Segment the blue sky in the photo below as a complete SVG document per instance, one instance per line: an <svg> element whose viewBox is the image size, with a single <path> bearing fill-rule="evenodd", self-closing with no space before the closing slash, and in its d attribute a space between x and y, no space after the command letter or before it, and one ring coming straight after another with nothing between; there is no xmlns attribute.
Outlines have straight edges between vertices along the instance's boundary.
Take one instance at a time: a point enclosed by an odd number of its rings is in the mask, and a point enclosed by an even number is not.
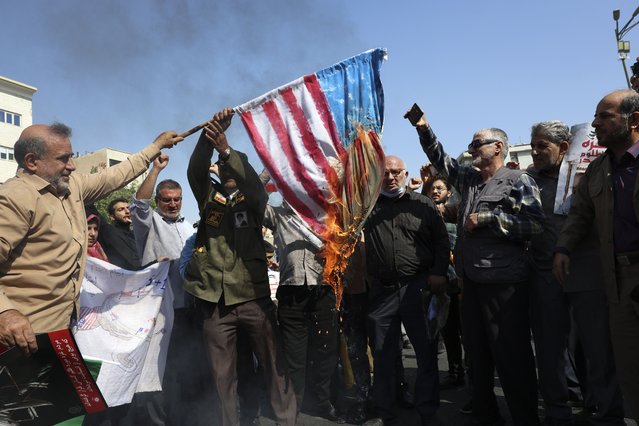
<svg viewBox="0 0 639 426"><path fill-rule="evenodd" d="M512 144L527 143L531 123L556 118L571 124L589 121L601 96L625 85L623 71L617 58L612 9L621 9L621 23L627 22L639 1L554 0L520 1L378 1L237 0L25 1L3 8L0 25L3 43L0 75L38 87L33 104L34 122L62 121L74 128L73 147L79 153L107 147L136 152L163 130L185 131L226 106L236 106L296 78L315 71L370 48L387 47L388 57L382 68L386 107L383 143L386 153L402 156L413 176L425 160L414 131L401 115L414 101L420 104L446 149L455 156L461 153L478 127L500 127L508 133ZM169 152L172 160L162 176L179 180L185 188L184 214L191 221L197 220L197 210L186 180L186 166L195 140L195 135ZM259 172L260 164L239 120L235 120L228 134L231 145L247 154ZM633 58L639 55L639 29L629 32Z"/></svg>

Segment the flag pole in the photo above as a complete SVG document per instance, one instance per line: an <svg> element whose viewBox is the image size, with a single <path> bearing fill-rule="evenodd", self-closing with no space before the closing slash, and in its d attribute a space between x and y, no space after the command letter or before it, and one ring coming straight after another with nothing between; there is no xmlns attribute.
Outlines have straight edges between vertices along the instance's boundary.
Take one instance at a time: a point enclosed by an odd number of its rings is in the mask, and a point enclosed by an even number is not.
<svg viewBox="0 0 639 426"><path fill-rule="evenodd" d="M208 125L209 121L207 121L205 122L200 124L183 133L178 136L180 137L185 138L200 130Z"/></svg>

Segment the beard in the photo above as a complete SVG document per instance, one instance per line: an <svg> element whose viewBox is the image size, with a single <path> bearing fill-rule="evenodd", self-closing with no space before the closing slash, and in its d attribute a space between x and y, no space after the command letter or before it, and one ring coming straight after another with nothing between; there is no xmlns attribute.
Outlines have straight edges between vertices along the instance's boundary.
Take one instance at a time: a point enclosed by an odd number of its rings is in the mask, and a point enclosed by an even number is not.
<svg viewBox="0 0 639 426"><path fill-rule="evenodd" d="M170 221L175 221L180 218L180 212L179 210L174 212L164 211L160 211L160 215L166 219Z"/></svg>
<svg viewBox="0 0 639 426"><path fill-rule="evenodd" d="M59 196L67 196L70 192L69 186L69 182L70 176L59 173L51 177L46 179L53 188L55 188L56 192Z"/></svg>
<svg viewBox="0 0 639 426"><path fill-rule="evenodd" d="M609 134L604 138L598 141L600 145L607 147L613 146L618 144L622 144L628 140L630 136L630 132L626 124L625 126L619 126L615 132Z"/></svg>
<svg viewBox="0 0 639 426"><path fill-rule="evenodd" d="M472 159L472 166L477 168L481 167L484 163L484 158L480 155Z"/></svg>

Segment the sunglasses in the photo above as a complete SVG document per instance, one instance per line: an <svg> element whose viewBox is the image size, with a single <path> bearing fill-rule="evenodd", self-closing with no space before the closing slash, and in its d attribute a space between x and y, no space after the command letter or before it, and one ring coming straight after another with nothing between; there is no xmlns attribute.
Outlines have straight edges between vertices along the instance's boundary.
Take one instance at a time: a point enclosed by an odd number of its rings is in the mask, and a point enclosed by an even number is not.
<svg viewBox="0 0 639 426"><path fill-rule="evenodd" d="M500 141L496 139L487 139L483 140L479 139L475 139L468 144L468 150L475 150L484 145L495 143Z"/></svg>

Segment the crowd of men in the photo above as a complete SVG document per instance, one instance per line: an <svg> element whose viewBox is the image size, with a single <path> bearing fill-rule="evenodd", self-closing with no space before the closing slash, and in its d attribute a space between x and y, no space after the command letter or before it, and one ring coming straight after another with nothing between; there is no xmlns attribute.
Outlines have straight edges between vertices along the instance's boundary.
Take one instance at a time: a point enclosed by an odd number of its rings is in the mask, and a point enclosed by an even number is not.
<svg viewBox="0 0 639 426"><path fill-rule="evenodd" d="M571 403L580 398L584 408L580 420L588 424L623 425L625 416L639 421L639 145L639 94L627 89L606 95L597 106L592 124L606 152L592 162L574 190L568 216L554 212L560 167L571 141L570 127L559 121L545 121L531 126L532 166L525 171L507 166L508 136L499 128L477 129L468 147L473 164L463 165L447 154L424 114L408 118L432 167L421 167L422 192L410 181L403 159L387 154L381 191L344 277L345 298L338 312L332 287L323 282L322 242L307 229L286 201L277 208L268 204L267 173L257 174L245 154L232 148L225 134L235 112L223 109L207 123L193 151L186 174L201 215L195 228L181 216L182 188L175 180L157 180L170 161L163 151L183 141L175 132L163 132L155 141L125 161L96 174L75 175L69 128L59 123L26 127L15 145L16 176L0 186L0 345L17 346L27 354L37 352L35 334L70 327L79 313L79 294L87 256L87 219L98 215L91 205L151 168L132 200L116 198L108 205L108 219L95 220L104 259L125 269L138 270L155 261L172 262L162 304L174 315L157 319L171 337L150 343L167 349L166 363L159 361L154 372L162 383L162 392L136 393L132 403L86 417L85 424L108 425L158 424L259 424L260 411L270 411L278 424L295 426L302 411L340 422L374 425L398 425L398 405L403 405L401 352L403 328L415 351L417 370L411 402L423 425L443 424L438 414L441 387L469 384L469 424L504 425L493 388L496 370L514 425L539 425L538 393L544 401L543 425L575 424ZM428 316L435 300L450 300L449 316L442 333L449 356L450 376L440 384L437 358L439 337L431 335ZM272 230L280 279L275 306L270 293L263 228Z"/></svg>

